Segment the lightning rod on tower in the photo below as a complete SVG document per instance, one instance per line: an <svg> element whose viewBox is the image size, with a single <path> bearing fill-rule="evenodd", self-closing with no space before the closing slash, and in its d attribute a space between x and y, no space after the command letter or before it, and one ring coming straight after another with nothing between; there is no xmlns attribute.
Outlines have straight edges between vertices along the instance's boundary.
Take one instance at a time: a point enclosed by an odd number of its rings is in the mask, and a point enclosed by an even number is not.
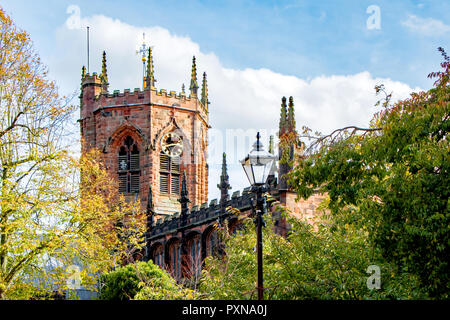
<svg viewBox="0 0 450 320"><path fill-rule="evenodd" d="M89 26L87 26L87 70L88 74L90 73L89 64Z"/></svg>

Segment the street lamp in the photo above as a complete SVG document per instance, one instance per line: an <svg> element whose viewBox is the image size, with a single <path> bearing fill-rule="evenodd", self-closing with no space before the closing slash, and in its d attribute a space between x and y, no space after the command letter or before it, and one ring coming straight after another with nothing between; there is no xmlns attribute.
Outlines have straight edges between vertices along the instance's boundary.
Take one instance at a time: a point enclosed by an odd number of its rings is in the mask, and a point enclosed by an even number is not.
<svg viewBox="0 0 450 320"><path fill-rule="evenodd" d="M257 229L257 261L258 277L257 282L258 296L258 300L263 300L263 272L262 249L262 235L263 215L266 209L266 200L263 194L266 190L265 186L269 176L272 172L272 168L275 161L276 157L270 153L264 150L262 143L260 141L260 135L258 131L256 142L253 144L253 148L248 155L244 159L240 161L252 187L252 191L256 194L256 216L255 220Z"/></svg>

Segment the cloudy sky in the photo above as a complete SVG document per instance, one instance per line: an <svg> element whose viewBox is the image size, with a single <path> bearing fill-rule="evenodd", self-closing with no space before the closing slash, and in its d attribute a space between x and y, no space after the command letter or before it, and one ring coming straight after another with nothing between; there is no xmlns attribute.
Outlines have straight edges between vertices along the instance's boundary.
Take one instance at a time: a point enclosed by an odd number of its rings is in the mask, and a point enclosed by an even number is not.
<svg viewBox="0 0 450 320"><path fill-rule="evenodd" d="M29 32L42 59L49 68L51 79L56 80L62 94L68 94L79 89L82 66L87 64L86 43L86 27L90 26L90 72L101 72L101 54L104 49L107 53L110 90L133 89L142 86L142 65L136 50L142 42L142 33L146 33L146 42L153 47L157 88L180 92L183 82L188 88L192 56L196 56L199 76L205 71L208 75L211 126L209 155L210 171L210 200L219 196L217 187L222 152L226 150L228 157L230 181L234 191L246 187L248 183L238 162L250 148L251 141L242 137L253 137L259 129L266 142L270 134L276 134L282 96L293 96L298 130L304 125L324 133L349 124L367 126L372 114L377 111L374 86L381 83L399 99L407 97L411 92L429 89L433 84L426 74L438 70L441 59L436 47L442 46L450 52L450 3L442 1L309 1L305 0L241 1L213 1L85 0L2 0L0 4L19 26Z"/></svg>

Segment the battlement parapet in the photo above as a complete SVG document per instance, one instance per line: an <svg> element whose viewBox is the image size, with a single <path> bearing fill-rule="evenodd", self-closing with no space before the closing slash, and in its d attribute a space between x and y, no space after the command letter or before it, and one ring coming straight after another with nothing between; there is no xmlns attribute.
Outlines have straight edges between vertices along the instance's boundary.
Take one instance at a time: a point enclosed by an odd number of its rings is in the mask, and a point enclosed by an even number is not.
<svg viewBox="0 0 450 320"><path fill-rule="evenodd" d="M187 96L184 92L178 93L172 90L168 92L165 88L158 91L154 88L150 89L146 88L143 90L135 87L133 91L128 88L122 91L118 90L108 91L101 79L95 72L92 76L88 75L85 76L82 81L82 90L80 94L80 98L84 97L85 90L89 87L94 87L98 88L93 95L88 96L94 103L92 108L93 112L100 110L104 108L151 104L166 106L175 106L183 109L196 110L200 111L204 118L208 113L208 110L196 96Z"/></svg>
<svg viewBox="0 0 450 320"><path fill-rule="evenodd" d="M146 89L142 90L141 88L136 88L132 91L128 88L122 91L118 90L113 90L112 93L110 92L102 94L105 98L113 98L118 96L123 97L123 96L140 94L141 95L145 94L150 90ZM180 99L185 99L189 100L191 98L182 93L177 93L176 91L172 90L168 92L166 89L160 89L158 92L156 89L152 89L153 93L158 96L162 96ZM92 77L87 77L84 79L83 84L90 83L100 83L100 79L96 75Z"/></svg>
<svg viewBox="0 0 450 320"><path fill-rule="evenodd" d="M82 79L82 83L81 84L83 89L88 86L93 85L97 86L101 86L102 84L100 77L98 76L96 72L92 73L92 75L86 73Z"/></svg>
<svg viewBox="0 0 450 320"><path fill-rule="evenodd" d="M97 107L95 109L133 105L148 104L151 102L153 104L167 106L174 106L189 109L196 110L196 104L203 110L205 110L200 101L196 102L182 93L178 94L174 91L167 92L164 88L159 91L155 89L148 90L148 89L141 90L140 88L134 88L134 90L124 89L123 91L117 90L106 92L99 92L94 98ZM83 88L87 86L90 82L91 84L100 87L102 86L100 80L85 80L83 83Z"/></svg>
<svg viewBox="0 0 450 320"><path fill-rule="evenodd" d="M231 207L242 211L246 211L252 209L253 194L250 192L251 188L246 188L241 196L238 191L234 192L232 197L223 203L224 206L215 199L211 201L208 206L208 203L204 203L199 207L194 205L186 216L185 222L183 224L183 219L180 213L160 219L152 225L149 235L150 238L157 238L173 232L180 228L187 228L202 224L209 221L216 220L219 218L225 219L232 214L223 208Z"/></svg>

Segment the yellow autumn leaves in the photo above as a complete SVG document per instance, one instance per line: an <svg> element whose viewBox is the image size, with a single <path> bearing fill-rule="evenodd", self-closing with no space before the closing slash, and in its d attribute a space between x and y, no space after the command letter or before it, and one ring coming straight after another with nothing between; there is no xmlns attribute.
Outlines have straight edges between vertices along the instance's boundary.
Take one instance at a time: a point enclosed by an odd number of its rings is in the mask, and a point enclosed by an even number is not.
<svg viewBox="0 0 450 320"><path fill-rule="evenodd" d="M66 271L70 264L80 265L81 285L87 289L96 282L95 273L109 270L112 266L131 260L142 247L145 228L145 217L138 202L128 202L118 194L116 182L106 173L99 151L93 150L78 158L70 155L68 142L63 139L71 112L76 108L70 104L70 99L60 98L55 83L47 79L47 70L34 50L28 34L15 26L0 6L0 299L27 299L52 289L67 289L66 281L69 276Z"/></svg>

